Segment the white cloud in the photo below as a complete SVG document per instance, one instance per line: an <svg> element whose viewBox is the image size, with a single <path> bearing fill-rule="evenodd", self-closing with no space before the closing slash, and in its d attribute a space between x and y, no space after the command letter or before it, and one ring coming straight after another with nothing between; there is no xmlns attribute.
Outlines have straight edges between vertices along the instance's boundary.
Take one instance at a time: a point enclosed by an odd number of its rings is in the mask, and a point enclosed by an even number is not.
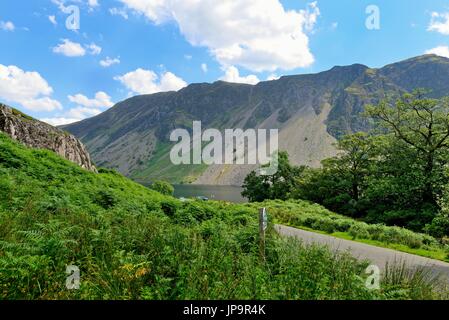
<svg viewBox="0 0 449 320"><path fill-rule="evenodd" d="M102 52L102 48L95 44L96 43L91 43L91 44L86 46L86 48L90 51L88 52L92 55L98 55Z"/></svg>
<svg viewBox="0 0 449 320"><path fill-rule="evenodd" d="M26 109L34 111L51 111L62 108L61 104L56 100L52 99L49 97L41 97L43 98L38 98L27 100L20 102Z"/></svg>
<svg viewBox="0 0 449 320"><path fill-rule="evenodd" d="M64 125L80 121L97 115L103 112L99 109L78 106L78 107L73 108L61 115L49 118L44 118L40 119L40 120L55 126Z"/></svg>
<svg viewBox="0 0 449 320"><path fill-rule="evenodd" d="M113 7L114 8L110 8L109 11L111 15L118 15L122 17L126 20L129 18L127 11L123 8L119 8Z"/></svg>
<svg viewBox="0 0 449 320"><path fill-rule="evenodd" d="M57 25L56 17L53 15L49 15L51 16L48 16L49 21L54 25Z"/></svg>
<svg viewBox="0 0 449 320"><path fill-rule="evenodd" d="M66 10L66 8L64 4L65 0L51 0L52 2L53 3L58 6L59 10L63 12L67 11Z"/></svg>
<svg viewBox="0 0 449 320"><path fill-rule="evenodd" d="M15 25L10 21L0 21L0 29L4 30L5 31L14 31L15 29Z"/></svg>
<svg viewBox="0 0 449 320"><path fill-rule="evenodd" d="M0 64L0 98L4 99L13 103L18 103L28 110L37 111L51 111L63 108L57 100L51 99L52 89L44 78L37 72L28 72L21 69L16 66L7 66Z"/></svg>
<svg viewBox="0 0 449 320"><path fill-rule="evenodd" d="M70 95L69 94L68 98L71 102L77 104L77 106L55 116L51 118L44 118L40 120L55 126L67 124L83 120L87 118L95 116L101 113L105 108L109 108L113 106L111 99L105 92L100 91L95 94L94 99L90 99L86 96L82 94Z"/></svg>
<svg viewBox="0 0 449 320"><path fill-rule="evenodd" d="M41 118L40 121L42 121L54 126L57 126L64 125L76 122L81 120L74 118L56 117L52 118Z"/></svg>
<svg viewBox="0 0 449 320"><path fill-rule="evenodd" d="M103 67L109 67L115 64L120 64L120 60L118 56L118 58L114 58L106 57L106 59L100 61L100 65Z"/></svg>
<svg viewBox="0 0 449 320"><path fill-rule="evenodd" d="M209 72L208 71L208 67L206 63L202 63L201 66L202 71L205 73Z"/></svg>
<svg viewBox="0 0 449 320"><path fill-rule="evenodd" d="M98 55L102 52L102 48L94 43L92 43L83 47L80 43L73 42L68 39L62 39L60 44L53 48L53 52L56 53L61 54L68 57L80 57L85 56L87 52L91 55Z"/></svg>
<svg viewBox="0 0 449 320"><path fill-rule="evenodd" d="M223 71L225 71L225 75L219 80L222 80L228 82L237 83L256 84L260 82L260 81L257 76L253 75L249 75L245 77L240 76L239 71L235 66L230 66Z"/></svg>
<svg viewBox="0 0 449 320"><path fill-rule="evenodd" d="M449 58L449 47L447 46L439 46L432 49L425 51L425 54L434 54L443 57Z"/></svg>
<svg viewBox="0 0 449 320"><path fill-rule="evenodd" d="M67 39L62 39L60 44L53 48L53 52L56 53L61 54L68 57L78 57L83 56L86 54L86 50L81 46L81 44L73 42Z"/></svg>
<svg viewBox="0 0 449 320"><path fill-rule="evenodd" d="M184 80L178 77L174 74L170 72L165 72L159 76L152 70L146 70L140 68L136 70L128 73L121 76L114 77L114 79L120 81L128 89L134 93L139 94L151 94L159 92L173 91L177 91L188 85Z"/></svg>
<svg viewBox="0 0 449 320"><path fill-rule="evenodd" d="M271 81L280 79L280 78L279 76L275 74L272 74L267 77L267 81Z"/></svg>
<svg viewBox="0 0 449 320"><path fill-rule="evenodd" d="M81 106L74 108L71 109L66 113L68 118L82 120L91 117L95 116L103 112L99 109L90 108L84 107L79 107Z"/></svg>
<svg viewBox="0 0 449 320"><path fill-rule="evenodd" d="M92 8L99 6L98 0L88 0L88 6Z"/></svg>
<svg viewBox="0 0 449 320"><path fill-rule="evenodd" d="M98 0L85 0L87 1L81 0L51 0L51 2L55 4L61 12L66 13L67 13L67 9L66 4L69 5L76 5L80 6L80 5L84 6L87 5L89 13L90 12L92 12L94 8L98 7L100 5Z"/></svg>
<svg viewBox="0 0 449 320"><path fill-rule="evenodd" d="M99 108L106 107L108 108L113 106L113 102L111 101L111 97L106 94L105 92L100 91L96 93L94 98L90 99L84 95L83 94L69 95L68 98L70 101L84 107L95 108Z"/></svg>
<svg viewBox="0 0 449 320"><path fill-rule="evenodd" d="M449 35L449 12L444 13L432 12L431 17L431 21L429 25L427 30L430 31L435 31L442 34L447 35Z"/></svg>
<svg viewBox="0 0 449 320"><path fill-rule="evenodd" d="M186 55L188 54L184 55L184 57L186 60L190 60L194 57L191 55Z"/></svg>
<svg viewBox="0 0 449 320"><path fill-rule="evenodd" d="M184 36L191 45L206 47L222 66L239 65L253 71L274 71L278 69L289 70L310 65L314 62L314 58L309 48L309 39L307 32L312 30L320 13L316 2L310 3L305 10L286 10L279 0L218 0L119 0L130 8L144 15L156 24L160 24L170 21L175 21Z"/></svg>

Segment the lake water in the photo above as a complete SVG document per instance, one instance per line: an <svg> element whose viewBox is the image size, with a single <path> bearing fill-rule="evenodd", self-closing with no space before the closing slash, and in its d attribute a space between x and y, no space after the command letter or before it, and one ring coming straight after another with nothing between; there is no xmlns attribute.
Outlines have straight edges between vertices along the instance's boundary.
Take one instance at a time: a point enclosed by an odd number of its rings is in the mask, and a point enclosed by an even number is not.
<svg viewBox="0 0 449 320"><path fill-rule="evenodd" d="M174 195L178 198L182 197L187 198L202 196L209 198L211 200L222 200L237 203L243 203L248 201L241 196L242 188L235 186L220 186L198 185L193 185L187 184L185 185L174 185L175 190Z"/></svg>

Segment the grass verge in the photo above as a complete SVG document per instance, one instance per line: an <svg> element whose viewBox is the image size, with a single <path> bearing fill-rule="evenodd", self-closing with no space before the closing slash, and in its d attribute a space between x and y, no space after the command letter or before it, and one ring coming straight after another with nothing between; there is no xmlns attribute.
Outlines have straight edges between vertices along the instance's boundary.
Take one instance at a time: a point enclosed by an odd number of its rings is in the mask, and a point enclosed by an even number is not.
<svg viewBox="0 0 449 320"><path fill-rule="evenodd" d="M256 208L262 206L267 208L277 223L306 230L334 236L338 238L355 241L372 245L396 250L442 261L449 262L449 249L447 245L443 245L436 239L428 235L413 232L407 229L376 224L372 225L344 216L336 214L319 205L299 200L294 200L290 201L268 201L261 203L246 204L250 207Z"/></svg>

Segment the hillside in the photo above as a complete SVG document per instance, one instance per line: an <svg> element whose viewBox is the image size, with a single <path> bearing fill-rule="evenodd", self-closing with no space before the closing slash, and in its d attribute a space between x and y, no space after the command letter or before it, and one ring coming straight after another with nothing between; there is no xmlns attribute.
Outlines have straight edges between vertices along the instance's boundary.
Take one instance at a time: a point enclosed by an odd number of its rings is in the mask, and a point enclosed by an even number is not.
<svg viewBox="0 0 449 320"><path fill-rule="evenodd" d="M381 290L370 290L365 287L365 265L346 255L335 255L323 248L302 246L297 242L280 239L270 226L266 241L266 260L260 260L258 244L257 207L215 202L181 202L171 197L159 194L129 180L116 173L101 169L98 174L86 171L50 151L30 149L0 133L0 298L5 299L423 299L443 298L443 293L435 290L435 284L426 280L419 275L409 278L408 273L400 273L393 281L387 278L383 280ZM66 290L67 265L77 266L80 270L80 290ZM309 204L308 211L315 209Z"/></svg>
<svg viewBox="0 0 449 320"><path fill-rule="evenodd" d="M170 149L169 134L174 128L185 128L190 129L194 120L201 120L204 128L280 128L280 148L289 152L293 163L317 167L321 160L335 154L333 143L344 134L368 129L366 121L359 115L366 104L375 104L387 96L394 96L421 87L432 89L434 96L446 95L449 91L449 59L431 55L425 55L389 65L379 69L374 69L358 64L340 67L316 74L286 76L274 81L262 82L254 86L222 82L193 84L177 92L169 92L134 97L119 103L107 111L95 117L63 127L83 141L98 165L113 168L139 182L147 183L156 178L164 178L174 182L195 182L205 184L240 184L247 173L254 168L250 166L184 166L181 170L170 163L168 154Z"/></svg>
<svg viewBox="0 0 449 320"><path fill-rule="evenodd" d="M15 140L33 148L47 149L53 151L62 157L74 163L89 171L96 172L96 169L91 160L90 156L85 147L78 139L66 132L26 115L15 109L0 103L0 131L5 133Z"/></svg>

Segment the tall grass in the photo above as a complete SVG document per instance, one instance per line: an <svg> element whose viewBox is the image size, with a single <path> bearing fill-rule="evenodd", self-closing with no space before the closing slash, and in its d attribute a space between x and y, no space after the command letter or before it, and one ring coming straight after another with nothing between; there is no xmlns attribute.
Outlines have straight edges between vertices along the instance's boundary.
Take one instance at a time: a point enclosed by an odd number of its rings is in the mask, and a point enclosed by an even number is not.
<svg viewBox="0 0 449 320"><path fill-rule="evenodd" d="M103 170L98 174L87 172L47 151L31 150L16 143L0 133L0 299L382 299L391 297L405 300L416 296L411 290L402 295L389 295L392 290L370 290L365 287L364 265L348 255L336 255L322 247L306 247L294 240L280 238L270 226L266 240L266 259L259 259L257 208L218 202L193 201L184 203L140 186L114 172ZM81 285L79 290L66 290L66 265L77 265L81 270ZM408 288L406 284L400 282L394 289Z"/></svg>
<svg viewBox="0 0 449 320"><path fill-rule="evenodd" d="M405 262L399 262L401 261L391 264L387 264L384 273L381 284L387 299L398 299L407 298L415 300L449 299L447 278L440 274L434 272L428 267L423 266L412 268L408 267Z"/></svg>

